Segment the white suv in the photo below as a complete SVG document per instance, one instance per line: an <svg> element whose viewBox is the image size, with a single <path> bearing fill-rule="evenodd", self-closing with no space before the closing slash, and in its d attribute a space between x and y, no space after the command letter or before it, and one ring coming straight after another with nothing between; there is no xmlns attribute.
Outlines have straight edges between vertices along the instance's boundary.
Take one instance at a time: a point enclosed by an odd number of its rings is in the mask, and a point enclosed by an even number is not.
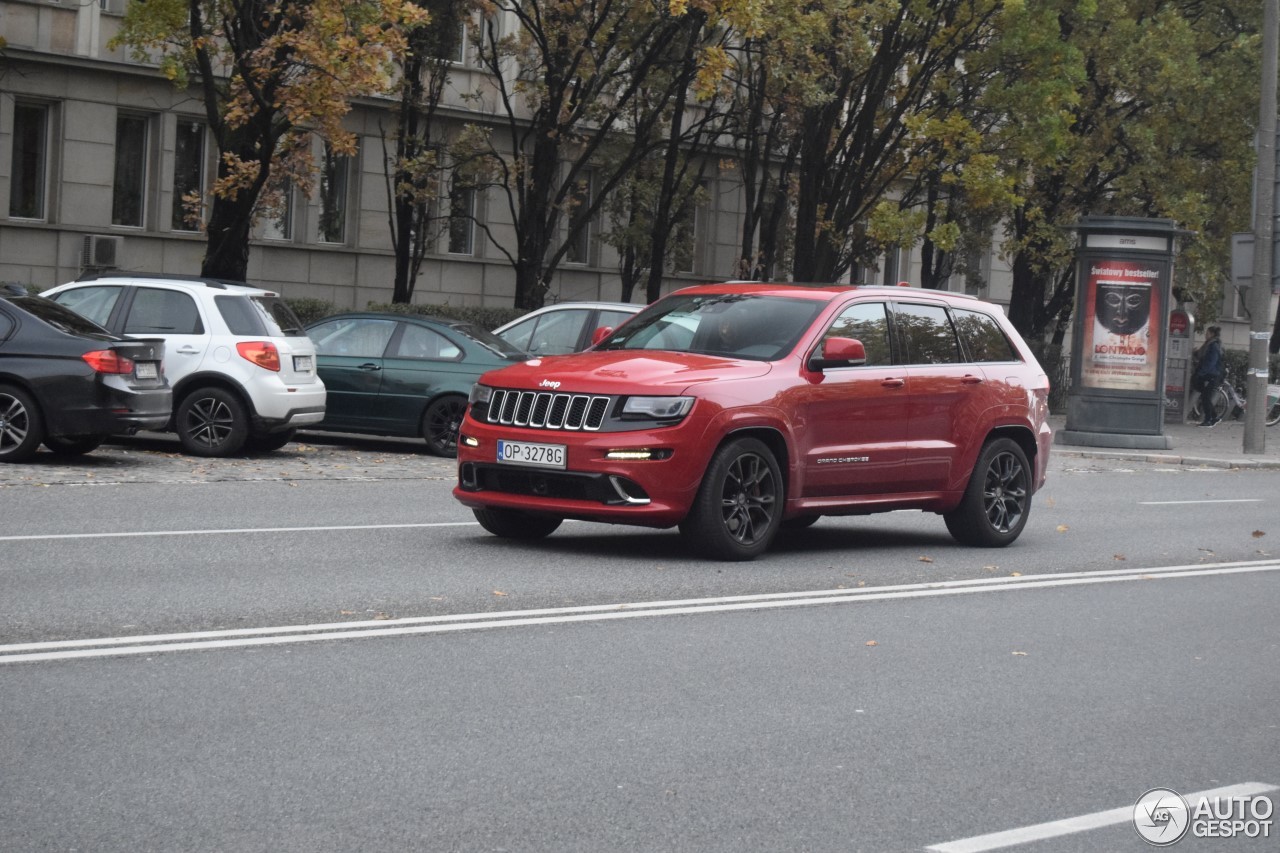
<svg viewBox="0 0 1280 853"><path fill-rule="evenodd" d="M43 294L119 334L166 340L163 368L174 391L174 413L170 424L187 452L201 456L227 456L245 449L255 451L276 450L290 441L298 427L316 424L324 418L326 391L316 371L315 347L294 313L277 293L229 281L191 277L116 272L96 275L47 290Z"/></svg>

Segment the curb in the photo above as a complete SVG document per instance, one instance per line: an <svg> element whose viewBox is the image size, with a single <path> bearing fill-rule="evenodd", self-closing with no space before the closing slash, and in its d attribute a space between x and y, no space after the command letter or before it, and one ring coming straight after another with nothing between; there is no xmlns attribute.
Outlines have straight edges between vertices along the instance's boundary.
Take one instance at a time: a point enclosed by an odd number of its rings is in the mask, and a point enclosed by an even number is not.
<svg viewBox="0 0 1280 853"><path fill-rule="evenodd" d="M1092 458L1129 461L1137 461L1160 464L1173 464L1194 467L1204 467L1228 469L1261 469L1280 470L1280 459L1264 458L1259 459L1243 458L1234 458L1230 459L1163 453L1120 451L1103 451L1094 449L1059 445L1054 445L1051 450L1051 456L1063 456L1075 458Z"/></svg>

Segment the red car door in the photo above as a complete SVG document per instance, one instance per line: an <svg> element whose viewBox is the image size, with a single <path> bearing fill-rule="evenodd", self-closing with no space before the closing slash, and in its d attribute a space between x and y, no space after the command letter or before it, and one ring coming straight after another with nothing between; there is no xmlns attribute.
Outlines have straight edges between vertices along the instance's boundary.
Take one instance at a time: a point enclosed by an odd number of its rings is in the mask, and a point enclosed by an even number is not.
<svg viewBox="0 0 1280 853"><path fill-rule="evenodd" d="M858 302L844 309L821 337L855 338L863 343L867 356L865 365L828 368L821 371L806 371L805 380L793 388L794 416L803 482L797 497L811 498L877 494L896 490L906 456L908 393L905 369L893 363L887 305L883 302Z"/></svg>

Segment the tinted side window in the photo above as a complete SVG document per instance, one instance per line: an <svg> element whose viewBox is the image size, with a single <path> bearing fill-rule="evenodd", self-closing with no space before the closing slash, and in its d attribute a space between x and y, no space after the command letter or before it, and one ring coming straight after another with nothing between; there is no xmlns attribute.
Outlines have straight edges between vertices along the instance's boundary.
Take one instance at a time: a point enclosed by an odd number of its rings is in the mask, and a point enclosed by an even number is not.
<svg viewBox="0 0 1280 853"><path fill-rule="evenodd" d="M866 353L866 365L870 366L891 364L892 360L886 306L882 303L858 303L844 310L824 335L824 340L833 337L853 338L862 342Z"/></svg>
<svg viewBox="0 0 1280 853"><path fill-rule="evenodd" d="M313 326L309 333L320 355L344 356L362 358L381 358L396 326L395 321L375 319L356 318L329 321Z"/></svg>
<svg viewBox="0 0 1280 853"><path fill-rule="evenodd" d="M516 324L502 333L502 338L514 346L523 350L528 351L528 344L537 323L537 317Z"/></svg>
<svg viewBox="0 0 1280 853"><path fill-rule="evenodd" d="M952 313L952 318L968 360L974 362L1004 362L1020 360L999 324L993 317L979 312L960 309L954 309Z"/></svg>
<svg viewBox="0 0 1280 853"><path fill-rule="evenodd" d="M405 323L403 327L403 332L392 355L397 357L431 359L456 359L462 355L461 350L443 335L430 328Z"/></svg>
<svg viewBox="0 0 1280 853"><path fill-rule="evenodd" d="M567 310L546 313L540 317L527 347L528 351L536 355L565 354L573 352L576 348L583 328L587 321L589 312L585 310Z"/></svg>
<svg viewBox="0 0 1280 853"><path fill-rule="evenodd" d="M913 304L898 304L895 308L895 325L905 341L907 364L942 364L957 363L961 361L957 339L946 311L942 306Z"/></svg>
<svg viewBox="0 0 1280 853"><path fill-rule="evenodd" d="M215 297L215 303L231 334L243 336L277 336L279 331L269 331L259 307L249 297L234 295Z"/></svg>
<svg viewBox="0 0 1280 853"><path fill-rule="evenodd" d="M124 330L126 334L203 334L204 330L195 301L188 294L178 291L143 287L137 288Z"/></svg>
<svg viewBox="0 0 1280 853"><path fill-rule="evenodd" d="M50 298L102 326L106 326L110 316L122 293L122 288L115 286L87 286L56 294Z"/></svg>

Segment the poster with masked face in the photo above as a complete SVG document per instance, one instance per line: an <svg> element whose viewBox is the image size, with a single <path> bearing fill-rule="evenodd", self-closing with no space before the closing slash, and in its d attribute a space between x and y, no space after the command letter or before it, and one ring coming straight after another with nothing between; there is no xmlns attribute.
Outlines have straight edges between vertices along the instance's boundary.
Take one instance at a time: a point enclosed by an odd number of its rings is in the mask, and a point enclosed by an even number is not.
<svg viewBox="0 0 1280 853"><path fill-rule="evenodd" d="M1137 261L1094 260L1089 263L1085 294L1084 343L1081 380L1086 388L1138 391L1155 391L1158 376L1160 341L1159 321L1162 316L1159 287L1161 267L1153 263Z"/></svg>

